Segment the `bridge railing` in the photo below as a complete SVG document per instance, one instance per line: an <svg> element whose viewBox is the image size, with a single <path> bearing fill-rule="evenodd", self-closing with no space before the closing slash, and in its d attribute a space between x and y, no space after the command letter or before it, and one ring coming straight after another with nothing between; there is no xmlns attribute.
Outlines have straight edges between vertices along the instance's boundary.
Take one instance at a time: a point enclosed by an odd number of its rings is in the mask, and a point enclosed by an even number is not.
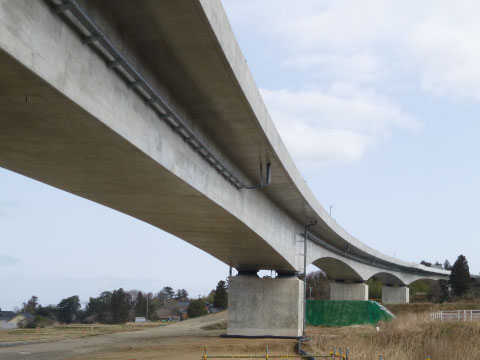
<svg viewBox="0 0 480 360"><path fill-rule="evenodd" d="M456 310L452 311L442 311L430 313L430 320L435 321L473 321L480 320L480 310Z"/></svg>

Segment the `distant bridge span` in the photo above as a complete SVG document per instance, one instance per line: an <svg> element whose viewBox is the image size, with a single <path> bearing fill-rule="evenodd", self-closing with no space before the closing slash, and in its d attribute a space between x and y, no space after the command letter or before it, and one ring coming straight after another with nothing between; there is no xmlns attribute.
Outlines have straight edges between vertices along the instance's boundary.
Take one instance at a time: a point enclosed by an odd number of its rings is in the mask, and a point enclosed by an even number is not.
<svg viewBox="0 0 480 360"><path fill-rule="evenodd" d="M0 0L0 166L128 214L171 233L238 269L240 275L231 279L229 333L239 335L298 335L301 328L303 292L301 282L293 276L304 269L303 246L304 226L314 219L318 225L311 227L307 245L307 264L314 263L332 279L331 297L341 299L364 299L368 291L365 281L374 276L385 282L385 302L408 302L408 284L419 279L447 279L449 272L395 259L365 245L348 233L329 216L303 180L270 117L231 29L219 0L110 0L96 1L44 0ZM257 307L263 318L272 318L271 322L257 324L258 313L251 315L243 313L253 302L266 305ZM253 276L260 269L275 269L280 276L275 279L259 279ZM269 313L272 301L286 314L288 321ZM272 169L270 186L266 172L268 165Z"/></svg>

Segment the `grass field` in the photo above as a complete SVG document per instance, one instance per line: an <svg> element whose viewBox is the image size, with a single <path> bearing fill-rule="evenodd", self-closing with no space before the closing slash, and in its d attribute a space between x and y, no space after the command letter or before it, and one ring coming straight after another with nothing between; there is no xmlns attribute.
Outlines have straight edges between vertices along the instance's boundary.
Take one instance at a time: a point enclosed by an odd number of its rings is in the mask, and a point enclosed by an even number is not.
<svg viewBox="0 0 480 360"><path fill-rule="evenodd" d="M200 359L207 344L209 354L232 355L265 354L265 348L268 344L270 354L294 354L295 340L275 339L243 339L221 338L220 334L225 333L227 313L223 312L165 326L157 323L143 324L128 324L120 326L94 325L93 327L82 325L61 326L41 329L38 336L35 330L15 330L10 332L0 331L0 341L20 341L40 339L51 340L75 337L74 341L55 341L30 345L0 348L0 357L16 359L15 354L26 351L36 355L35 359L104 360L135 360L160 359L177 360ZM381 353L384 360L426 360L429 355L431 360L480 359L480 322L433 322L428 318L431 311L465 309L480 309L480 304L470 304L464 303L443 305L417 304L392 306L391 310L397 315L397 320L378 324L379 328L378 333L375 326L359 325L339 328L333 327L307 327L307 335L311 340L303 346L309 353L327 354L335 347L349 347L351 360L378 360ZM105 336L91 336L103 334L114 334Z"/></svg>
<svg viewBox="0 0 480 360"><path fill-rule="evenodd" d="M8 343L30 341L41 341L58 340L68 338L74 338L117 333L131 331L137 331L167 325L167 323L128 323L123 325L104 325L100 324L86 325L78 324L49 326L44 328L34 329L16 329L6 330L0 329L0 343Z"/></svg>
<svg viewBox="0 0 480 360"><path fill-rule="evenodd" d="M430 360L473 359L480 359L480 322L431 322L428 315L432 311L480 308L479 304L449 304L441 305L421 304L391 306L392 310L397 316L396 320L378 324L379 332L372 326L352 326L341 328L309 327L307 333L312 339L307 346L311 352L322 353L328 352L335 346L349 347L351 358L357 360L376 360L382 353L384 360L425 360L430 356Z"/></svg>

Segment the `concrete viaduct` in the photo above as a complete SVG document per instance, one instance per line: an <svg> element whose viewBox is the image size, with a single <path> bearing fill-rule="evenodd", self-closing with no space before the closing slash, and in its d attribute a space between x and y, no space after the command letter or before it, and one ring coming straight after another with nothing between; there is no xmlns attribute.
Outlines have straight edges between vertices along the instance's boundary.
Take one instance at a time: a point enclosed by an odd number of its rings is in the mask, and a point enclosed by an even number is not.
<svg viewBox="0 0 480 360"><path fill-rule="evenodd" d="M315 264L332 280L330 292L332 299L368 299L368 288L365 281L374 276L384 281L383 297L384 303L406 303L410 297L406 285L418 279L447 279L449 272L395 259L366 246L348 233L328 215L303 180L271 119L250 72L219 0L90 0L0 0L0 166L125 213L171 233L236 268L240 274L230 279L228 335L300 335L303 321L303 282L296 277L306 264ZM255 274L262 269L276 270L277 278L261 279ZM306 224L316 221L307 231Z"/></svg>

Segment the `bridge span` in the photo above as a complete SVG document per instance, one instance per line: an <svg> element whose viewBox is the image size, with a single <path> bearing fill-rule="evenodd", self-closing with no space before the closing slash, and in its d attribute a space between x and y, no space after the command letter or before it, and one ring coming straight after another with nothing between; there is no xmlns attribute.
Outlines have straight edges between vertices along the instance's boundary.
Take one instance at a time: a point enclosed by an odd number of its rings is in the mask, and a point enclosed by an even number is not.
<svg viewBox="0 0 480 360"><path fill-rule="evenodd" d="M329 216L303 180L277 131L256 86L219 0L105 0L101 1L69 0L0 0L0 166L125 213L171 233L236 268L240 274L230 279L228 333L232 335L300 335L303 321L303 282L296 277L310 263L324 271L332 281L330 292L332 299L368 299L368 286L364 283L373 276L382 280L384 303L409 302L408 284L419 279L447 279L449 272L395 259L370 248L351 235ZM260 279L256 275L260 269L276 270L276 279ZM306 231L306 225L313 221L317 223Z"/></svg>

